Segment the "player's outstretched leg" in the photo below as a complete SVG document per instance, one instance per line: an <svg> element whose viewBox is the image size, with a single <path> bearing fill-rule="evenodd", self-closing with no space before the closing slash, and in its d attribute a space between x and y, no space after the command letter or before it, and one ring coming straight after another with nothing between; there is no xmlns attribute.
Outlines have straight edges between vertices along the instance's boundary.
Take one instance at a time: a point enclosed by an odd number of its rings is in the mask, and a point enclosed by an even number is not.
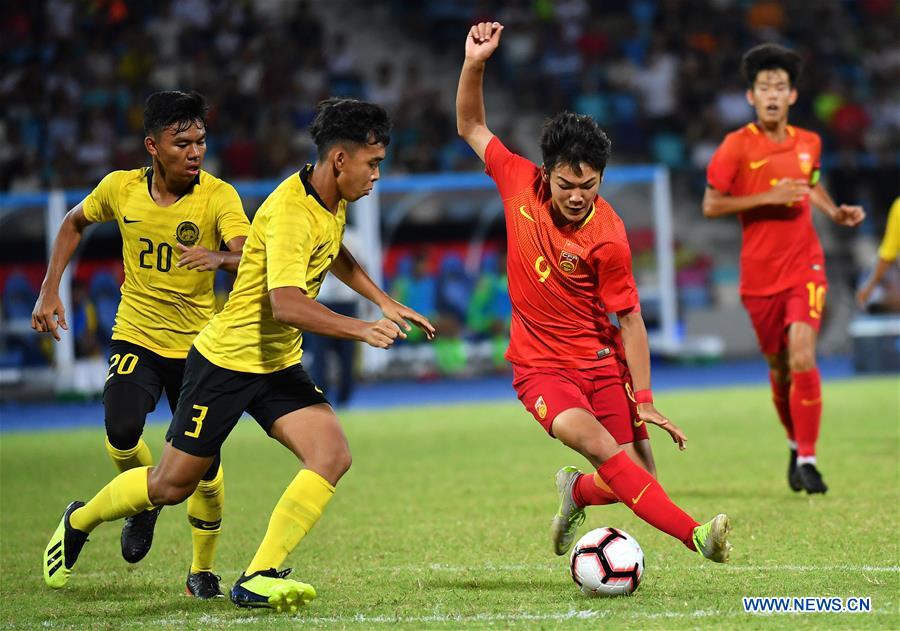
<svg viewBox="0 0 900 631"><path fill-rule="evenodd" d="M125 519L121 534L121 550L122 556L128 563L137 563L147 555L152 545L155 526L162 507L155 507Z"/></svg>
<svg viewBox="0 0 900 631"><path fill-rule="evenodd" d="M574 541L578 527L585 521L585 515L583 507L578 505L574 498L574 486L581 473L575 466L565 466L556 473L556 485L560 500L559 508L551 523L551 539L555 554L564 555L569 549Z"/></svg>
<svg viewBox="0 0 900 631"><path fill-rule="evenodd" d="M719 514L707 523L697 526L693 531L693 543L700 555L714 562L723 563L728 561L732 546L728 539L730 531L730 521L726 514Z"/></svg>
<svg viewBox="0 0 900 631"><path fill-rule="evenodd" d="M194 572L188 572L186 583L186 593L191 596L204 600L216 598L224 598L224 594L221 590L220 585L221 577L208 571Z"/></svg>
<svg viewBox="0 0 900 631"><path fill-rule="evenodd" d="M67 507L64 512L57 528L50 539L44 553L43 573L45 582L49 587L56 589L64 587L67 583L74 565L77 560L83 546L88 541L88 534L72 527L69 520L71 513L85 504L80 501L73 501Z"/></svg>
<svg viewBox="0 0 900 631"><path fill-rule="evenodd" d="M231 599L234 604L240 607L251 608L270 608L280 612L293 613L313 600L316 596L316 592L312 585L286 578L292 569L281 570L269 569L252 573L248 576L244 574L236 581L231 591Z"/></svg>

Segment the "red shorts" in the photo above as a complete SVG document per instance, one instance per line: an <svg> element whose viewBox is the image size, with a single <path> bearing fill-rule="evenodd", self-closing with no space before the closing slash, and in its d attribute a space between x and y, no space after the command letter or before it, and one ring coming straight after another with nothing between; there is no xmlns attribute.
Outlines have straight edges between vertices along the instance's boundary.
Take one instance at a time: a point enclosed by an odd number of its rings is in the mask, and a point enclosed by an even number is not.
<svg viewBox="0 0 900 631"><path fill-rule="evenodd" d="M787 327L794 322L805 322L819 332L828 284L822 279L799 285L770 296L742 296L742 301L749 315L763 353L767 355L776 354L787 349Z"/></svg>
<svg viewBox="0 0 900 631"><path fill-rule="evenodd" d="M552 437L552 421L563 411L574 408L582 408L590 411L620 445L649 438L646 425L639 420L629 377L621 366L615 362L594 368L581 370L572 368L528 368L514 365L513 386L520 400L526 408Z"/></svg>

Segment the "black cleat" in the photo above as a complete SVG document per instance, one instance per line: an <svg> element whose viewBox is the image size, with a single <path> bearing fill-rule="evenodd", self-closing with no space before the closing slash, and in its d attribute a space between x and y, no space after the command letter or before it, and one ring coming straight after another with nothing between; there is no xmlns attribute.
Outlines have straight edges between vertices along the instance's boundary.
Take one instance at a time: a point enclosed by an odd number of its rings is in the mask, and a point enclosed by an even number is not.
<svg viewBox="0 0 900 631"><path fill-rule="evenodd" d="M151 548L155 526L161 507L157 507L126 518L121 535L121 550L123 558L130 563L137 563L145 557Z"/></svg>
<svg viewBox="0 0 900 631"><path fill-rule="evenodd" d="M824 494L828 489L815 465L810 463L806 463L798 466L799 477L804 489L809 494L821 493Z"/></svg>
<svg viewBox="0 0 900 631"><path fill-rule="evenodd" d="M210 572L203 571L203 572L189 573L186 582L186 591L188 595L204 600L216 598L224 598L224 595L220 588L220 583L221 577Z"/></svg>
<svg viewBox="0 0 900 631"><path fill-rule="evenodd" d="M71 514L77 509L85 505L82 501L73 501L66 508L56 530L45 548L43 569L43 573L46 584L50 587L56 589L62 588L67 583L73 567L84 545L88 540L88 534L72 527L69 520Z"/></svg>
<svg viewBox="0 0 900 631"><path fill-rule="evenodd" d="M791 490L798 492L802 491L804 488L797 465L797 449L791 449L790 454L788 472L788 483Z"/></svg>

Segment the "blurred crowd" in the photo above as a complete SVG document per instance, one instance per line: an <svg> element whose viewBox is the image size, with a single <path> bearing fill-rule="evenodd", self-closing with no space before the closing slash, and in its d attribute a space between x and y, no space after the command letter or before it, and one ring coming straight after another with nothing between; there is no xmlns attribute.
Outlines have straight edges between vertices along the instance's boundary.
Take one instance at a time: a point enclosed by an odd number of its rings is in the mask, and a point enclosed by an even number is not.
<svg viewBox="0 0 900 631"><path fill-rule="evenodd" d="M225 178L278 177L312 156L306 131L317 101L329 94L354 96L382 103L394 114L395 126L388 167L395 173L478 168L456 136L451 101L434 85L433 68L454 68L437 61L461 58L461 37L474 20L498 19L507 26L492 77L516 103L515 113L550 113L564 107L591 114L611 131L617 160L655 160L679 169L702 169L725 133L750 119L738 66L742 51L761 41L779 41L797 50L807 64L792 122L821 132L831 160L873 167L886 161L896 165L900 140L900 6L892 0L710 0L701 3L678 0L391 0L389 16L401 40L386 32L380 50L360 50L353 32L320 20L324 1L136 0L47 0L25 3L3 3L0 150L0 191L92 185L110 170L145 163L140 120L145 97L154 90L194 89L206 95L211 104L208 168ZM411 38L431 53L403 63L393 49Z"/></svg>

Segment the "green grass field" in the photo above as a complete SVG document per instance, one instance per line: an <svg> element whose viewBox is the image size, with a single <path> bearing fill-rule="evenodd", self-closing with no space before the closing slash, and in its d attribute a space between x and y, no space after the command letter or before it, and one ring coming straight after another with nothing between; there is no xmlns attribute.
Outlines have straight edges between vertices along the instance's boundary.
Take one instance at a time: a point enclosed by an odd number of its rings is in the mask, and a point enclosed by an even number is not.
<svg viewBox="0 0 900 631"><path fill-rule="evenodd" d="M292 619L272 612L239 610L228 601L200 602L183 595L183 583L190 561L190 536L183 505L163 510L152 551L142 563L131 567L119 557L119 524L103 525L92 535L66 589L52 592L44 586L40 569L42 551L68 500L87 499L112 477L100 429L0 435L0 606L2 628L160 629L165 628L479 628L900 628L900 478L900 410L896 378L827 382L819 462L831 489L824 498L790 493L785 481L786 448L765 387L659 394L658 406L689 433L689 450L679 453L659 429L652 434L661 481L673 499L702 522L720 511L732 517L734 552L726 567L705 562L619 505L589 509L585 528L611 524L632 533L645 549L646 569L642 586L632 597L590 600L580 595L569 578L567 560L551 553L547 527L557 505L553 477L559 466L579 462L565 447L548 438L516 401L347 413L343 417L355 460L321 522L287 561L297 577L318 587L319 598ZM266 527L269 511L298 467L290 454L245 418L223 450L227 495L217 566L227 589L250 559ZM741 596L871 596L871 613L747 614L742 610ZM158 455L165 427L151 426L147 441Z"/></svg>

